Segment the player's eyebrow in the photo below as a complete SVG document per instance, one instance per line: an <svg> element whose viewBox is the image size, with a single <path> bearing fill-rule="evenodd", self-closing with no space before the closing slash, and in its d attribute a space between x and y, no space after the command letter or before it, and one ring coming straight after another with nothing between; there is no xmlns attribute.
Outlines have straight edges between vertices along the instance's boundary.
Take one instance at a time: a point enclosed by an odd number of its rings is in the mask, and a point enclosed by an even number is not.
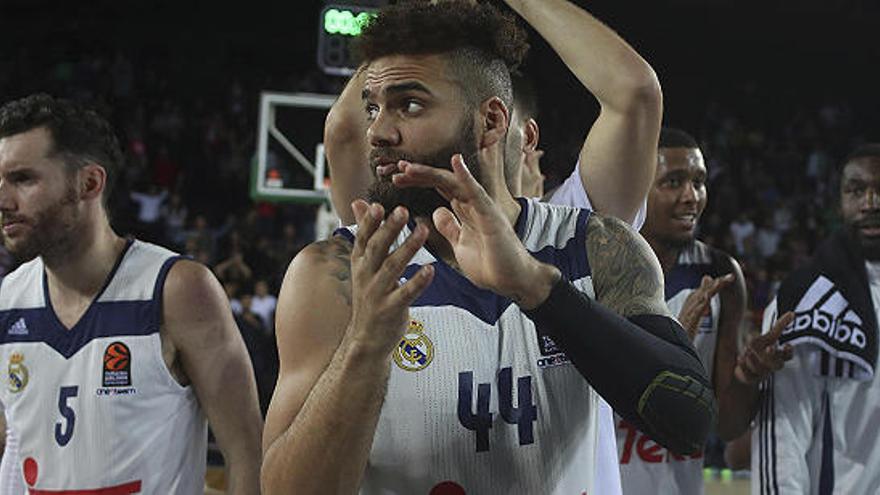
<svg viewBox="0 0 880 495"><path fill-rule="evenodd" d="M388 86L389 87L384 88L384 94L389 95L411 92L420 92L432 97L433 93L425 86L417 81L412 81L410 82L405 82ZM369 99L373 94L369 88L365 88L362 92L362 99Z"/></svg>

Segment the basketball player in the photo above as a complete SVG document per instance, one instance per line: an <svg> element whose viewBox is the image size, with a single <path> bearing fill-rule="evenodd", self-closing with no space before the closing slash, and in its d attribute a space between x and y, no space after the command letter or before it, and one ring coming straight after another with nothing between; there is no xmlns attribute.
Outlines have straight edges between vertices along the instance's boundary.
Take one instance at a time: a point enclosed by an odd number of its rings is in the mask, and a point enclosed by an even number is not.
<svg viewBox="0 0 880 495"><path fill-rule="evenodd" d="M782 329L781 325L774 329L774 339L764 338L750 344L748 351L761 358L757 360L743 360L738 363L738 336L743 317L746 296L744 278L737 262L727 254L695 239L696 228L707 201L706 177L707 172L702 153L695 139L680 129L663 128L660 134L656 178L648 196L647 218L641 232L659 259L665 275L665 296L669 308L685 328L713 382L719 405L719 434L725 440L734 438L745 432L753 415L757 389L755 383L790 357L791 349L776 349L775 344ZM657 493L690 495L703 493L703 452L685 456L670 453L625 420L617 418L617 435L622 485L625 494Z"/></svg>
<svg viewBox="0 0 880 495"><path fill-rule="evenodd" d="M524 53L523 36L512 19L488 5L449 2L429 7L410 2L385 8L361 35L367 61L363 95L370 122L371 159L377 170L399 170L377 175L370 192L372 206L359 199L352 206L358 225L325 242L311 245L295 259L285 279L277 314L281 372L264 433L263 485L267 493L363 492L367 493L579 493L592 490L596 464L597 390L622 414L661 437L676 452L698 450L711 423L713 402L704 372L682 329L668 316L662 299L659 267L645 242L622 222L583 210L514 199L507 190L503 166L511 92L509 71Z"/></svg>
<svg viewBox="0 0 880 495"><path fill-rule="evenodd" d="M634 222L637 229L644 220L644 201L655 167L656 143L662 111L662 97L656 75L646 61L612 31L588 13L565 1L508 2L557 52L567 66L599 101L602 111L590 130L573 173L548 199L552 203L587 208ZM359 95L366 74L361 69L351 80L328 115L325 128L325 145L332 178L332 200L342 220L348 224L355 222L348 206L353 199L362 197L373 177L368 168L363 166L367 145L360 123L364 122ZM509 132L506 137L504 168L507 190L499 194L532 197L543 197L543 181L538 164L542 152L538 148L540 134L534 88L523 76L513 77L514 101ZM610 495L620 493L613 418L607 404L601 403L600 458L604 462L594 492Z"/></svg>
<svg viewBox="0 0 880 495"><path fill-rule="evenodd" d="M105 202L113 176L122 163L121 149L108 123L94 112L72 102L34 94L0 107L0 211L6 246L23 264L0 284L0 357L10 380L0 391L0 398L9 427L18 441L18 460L4 456L3 463L16 462L14 468L31 493L122 494L189 494L204 493L208 418L227 463L231 494L258 494L260 417L252 368L219 283L207 268L155 245L120 237L110 227Z"/></svg>
<svg viewBox="0 0 880 495"><path fill-rule="evenodd" d="M877 418L880 413L880 380L877 375L878 337L878 316L880 309L880 143L857 148L844 163L840 183L840 208L844 225L821 244L812 259L785 279L765 312L764 328L765 334L780 312L795 311L795 319L781 339L794 347L794 358L763 384L763 398L752 438L752 494L880 494L880 451L877 434Z"/></svg>
<svg viewBox="0 0 880 495"><path fill-rule="evenodd" d="M640 225L644 219L644 201L653 178L656 144L662 113L662 95L657 77L650 65L623 40L590 14L566 0L505 0L507 4L521 15L552 47L589 93L596 97L601 107L600 115L590 129L580 153L578 167L549 201L556 203L584 207ZM328 114L325 124L324 144L331 175L332 202L344 225L355 223L349 205L354 199L362 198L373 179L373 172L363 165L370 146L365 139L365 126L360 95L365 76L362 66L351 79ZM541 156L537 148L540 135L533 89L524 81L514 86L522 96L523 104L514 103L506 146L505 177L511 193L516 197L537 191L534 179L529 183L531 191L523 191L521 174L531 172L534 176L536 166L523 173L523 166L534 165Z"/></svg>

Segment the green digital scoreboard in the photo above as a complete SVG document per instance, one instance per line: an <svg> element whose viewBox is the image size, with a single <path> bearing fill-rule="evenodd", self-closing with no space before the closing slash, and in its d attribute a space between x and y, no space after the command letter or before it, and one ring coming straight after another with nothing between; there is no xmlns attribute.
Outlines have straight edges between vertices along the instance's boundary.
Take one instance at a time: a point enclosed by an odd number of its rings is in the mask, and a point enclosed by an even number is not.
<svg viewBox="0 0 880 495"><path fill-rule="evenodd" d="M329 4L320 12L319 24L318 63L320 68L326 73L336 75L351 75L359 64L351 51L352 41L360 35L363 28L377 12L378 8L372 7L338 4Z"/></svg>

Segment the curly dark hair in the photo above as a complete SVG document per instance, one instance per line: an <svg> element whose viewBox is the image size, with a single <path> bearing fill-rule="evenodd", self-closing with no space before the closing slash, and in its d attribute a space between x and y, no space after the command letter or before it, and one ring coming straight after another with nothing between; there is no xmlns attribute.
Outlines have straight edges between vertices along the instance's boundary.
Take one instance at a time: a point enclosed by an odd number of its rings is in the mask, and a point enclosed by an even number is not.
<svg viewBox="0 0 880 495"><path fill-rule="evenodd" d="M0 139L43 127L49 131L52 138L51 156L61 157L70 171L74 171L90 163L97 163L106 170L107 181L103 195L105 207L118 169L123 165L123 155L117 138L109 122L92 109L72 101L53 97L47 94L39 93L9 102L0 107Z"/></svg>
<svg viewBox="0 0 880 495"><path fill-rule="evenodd" d="M447 0L433 4L426 0L406 0L383 8L365 27L356 45L357 52L365 62L391 55L445 54L449 56L450 67L464 89L470 103L478 102L490 96L499 96L509 107L513 99L509 72L517 69L527 54L529 47L526 31L519 25L513 13L500 10L487 2L474 4L467 0Z"/></svg>

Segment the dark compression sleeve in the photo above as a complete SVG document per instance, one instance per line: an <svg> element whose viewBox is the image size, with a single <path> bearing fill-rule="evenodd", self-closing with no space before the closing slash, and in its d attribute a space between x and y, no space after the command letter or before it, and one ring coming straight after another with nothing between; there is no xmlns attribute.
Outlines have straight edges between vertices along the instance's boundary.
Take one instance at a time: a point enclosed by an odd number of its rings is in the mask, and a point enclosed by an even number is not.
<svg viewBox="0 0 880 495"><path fill-rule="evenodd" d="M706 371L681 326L673 318L657 315L641 315L625 319L587 297L565 280L561 280L553 288L548 299L536 308L525 313L536 325L539 332L552 338L590 384L619 414L657 442L677 454L695 453L703 448L715 416L714 397Z"/></svg>

